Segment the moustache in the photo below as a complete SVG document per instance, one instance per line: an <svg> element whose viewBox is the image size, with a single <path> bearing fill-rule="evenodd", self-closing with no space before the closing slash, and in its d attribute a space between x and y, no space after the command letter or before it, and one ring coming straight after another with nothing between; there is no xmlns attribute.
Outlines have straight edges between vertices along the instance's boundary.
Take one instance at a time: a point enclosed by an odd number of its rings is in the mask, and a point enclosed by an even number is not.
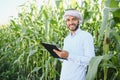
<svg viewBox="0 0 120 80"><path fill-rule="evenodd" d="M71 24L68 26L72 26L70 25L74 26L76 24Z"/></svg>

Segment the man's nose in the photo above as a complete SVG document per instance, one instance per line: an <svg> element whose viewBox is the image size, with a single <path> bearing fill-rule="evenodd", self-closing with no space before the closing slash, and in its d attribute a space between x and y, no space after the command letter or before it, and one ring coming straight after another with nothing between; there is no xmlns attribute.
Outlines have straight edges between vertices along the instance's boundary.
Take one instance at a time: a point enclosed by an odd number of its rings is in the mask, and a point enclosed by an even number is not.
<svg viewBox="0 0 120 80"><path fill-rule="evenodd" d="M73 24L73 21L71 20L68 22L71 24Z"/></svg>

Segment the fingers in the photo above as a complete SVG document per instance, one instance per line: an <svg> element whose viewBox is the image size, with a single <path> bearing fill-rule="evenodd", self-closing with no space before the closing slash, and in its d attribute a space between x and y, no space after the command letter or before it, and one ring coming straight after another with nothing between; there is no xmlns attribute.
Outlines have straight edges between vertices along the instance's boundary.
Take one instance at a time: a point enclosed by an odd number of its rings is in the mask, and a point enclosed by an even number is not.
<svg viewBox="0 0 120 80"><path fill-rule="evenodd" d="M59 51L55 49L52 50L60 57L63 58L67 58L68 56L68 52L63 50Z"/></svg>
<svg viewBox="0 0 120 80"><path fill-rule="evenodd" d="M61 52L55 49L52 50L56 53Z"/></svg>
<svg viewBox="0 0 120 80"><path fill-rule="evenodd" d="M60 51L59 51L55 49L52 50L60 57Z"/></svg>

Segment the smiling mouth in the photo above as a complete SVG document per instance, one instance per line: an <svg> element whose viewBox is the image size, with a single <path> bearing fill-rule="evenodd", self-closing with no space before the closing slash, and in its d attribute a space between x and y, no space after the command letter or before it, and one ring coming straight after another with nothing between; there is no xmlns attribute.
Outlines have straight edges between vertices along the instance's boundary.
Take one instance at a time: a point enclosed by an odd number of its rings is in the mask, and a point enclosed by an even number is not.
<svg viewBox="0 0 120 80"><path fill-rule="evenodd" d="M69 25L69 27L75 27L75 25Z"/></svg>

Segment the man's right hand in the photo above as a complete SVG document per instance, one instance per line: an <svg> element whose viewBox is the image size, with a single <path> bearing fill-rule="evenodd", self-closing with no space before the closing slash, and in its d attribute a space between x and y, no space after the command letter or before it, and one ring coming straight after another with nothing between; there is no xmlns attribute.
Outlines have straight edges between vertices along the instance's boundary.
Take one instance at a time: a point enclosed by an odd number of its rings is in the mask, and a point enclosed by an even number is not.
<svg viewBox="0 0 120 80"><path fill-rule="evenodd" d="M68 58L69 53L67 51L63 50L59 51L55 49L52 50L61 58Z"/></svg>

